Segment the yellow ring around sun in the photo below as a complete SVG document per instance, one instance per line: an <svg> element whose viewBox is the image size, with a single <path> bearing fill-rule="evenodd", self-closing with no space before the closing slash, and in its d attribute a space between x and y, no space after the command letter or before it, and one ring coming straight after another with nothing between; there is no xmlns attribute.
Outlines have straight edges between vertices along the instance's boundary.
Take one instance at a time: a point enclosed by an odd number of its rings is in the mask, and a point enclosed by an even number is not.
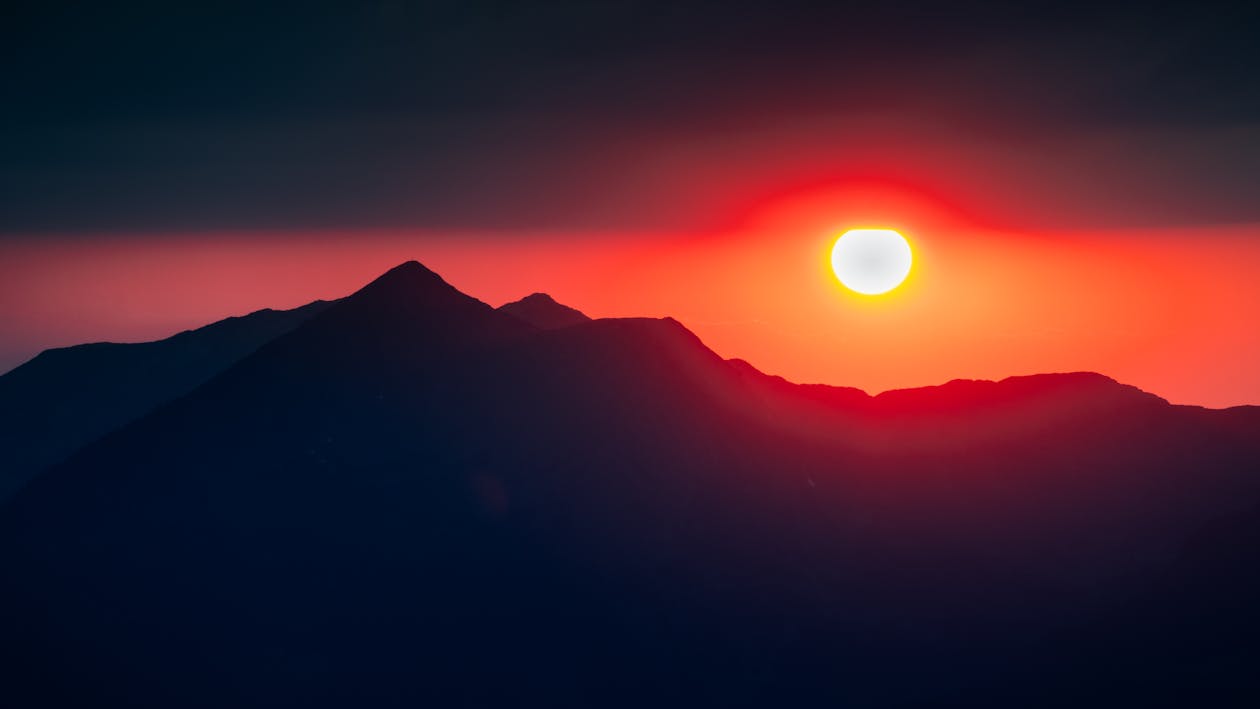
<svg viewBox="0 0 1260 709"><path fill-rule="evenodd" d="M897 231L886 229L854 229L846 232L837 239L831 253L831 262L834 273L843 285L851 290L864 295L876 295L889 292L904 282L911 269L913 259L909 242Z"/></svg>

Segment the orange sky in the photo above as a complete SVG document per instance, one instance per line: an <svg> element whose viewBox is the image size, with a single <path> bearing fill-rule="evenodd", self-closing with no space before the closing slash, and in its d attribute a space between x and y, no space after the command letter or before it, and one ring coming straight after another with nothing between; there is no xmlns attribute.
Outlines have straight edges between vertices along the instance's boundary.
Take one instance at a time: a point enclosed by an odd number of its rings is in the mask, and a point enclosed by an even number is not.
<svg viewBox="0 0 1260 709"><path fill-rule="evenodd" d="M97 340L145 340L263 307L285 308L349 293L394 264L415 257L462 290L495 305L541 290L594 316L674 316L723 356L745 358L760 368L798 381L857 386L872 392L963 378L996 378L1033 372L1095 370L1179 402L1219 407L1260 401L1260 231L1260 225L1110 232L1012 233L968 226L964 217L922 202L850 186L840 192L823 191L768 201L725 230L707 234L427 233L219 234L157 238L49 238L0 241L0 369L6 369L45 347ZM844 290L829 271L828 250L839 232L854 226L898 227L911 241L917 262L906 284L886 296L859 296Z"/></svg>

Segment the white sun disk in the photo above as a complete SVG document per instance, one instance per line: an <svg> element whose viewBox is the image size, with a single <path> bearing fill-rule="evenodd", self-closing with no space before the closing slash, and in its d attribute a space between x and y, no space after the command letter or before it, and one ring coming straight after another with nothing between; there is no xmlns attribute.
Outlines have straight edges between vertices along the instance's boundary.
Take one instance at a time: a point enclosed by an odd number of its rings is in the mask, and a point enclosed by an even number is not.
<svg viewBox="0 0 1260 709"><path fill-rule="evenodd" d="M853 229L841 235L832 249L831 260L833 271L843 285L853 291L867 295L876 295L888 292L902 283L909 274L912 263L912 254L909 244L903 236L896 231L885 229Z"/></svg>

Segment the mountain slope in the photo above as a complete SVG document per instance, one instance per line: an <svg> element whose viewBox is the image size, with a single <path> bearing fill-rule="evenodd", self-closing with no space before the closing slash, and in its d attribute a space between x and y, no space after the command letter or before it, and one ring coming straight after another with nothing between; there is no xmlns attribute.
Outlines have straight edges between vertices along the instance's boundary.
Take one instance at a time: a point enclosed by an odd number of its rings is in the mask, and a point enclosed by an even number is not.
<svg viewBox="0 0 1260 709"><path fill-rule="evenodd" d="M1183 550L1218 518L1250 514L1260 498L1253 416L1179 408L1098 375L1050 375L997 382L962 382L891 396L797 386L719 357L673 319L609 319L541 330L460 293L417 263L397 269L266 345L196 390L83 450L32 483L0 511L0 559L11 582L0 588L1 648L15 706L329 706L360 705L745 706L1064 705L1084 683L1118 703L1150 703L1169 695L1178 666L1254 655L1256 617L1216 619L1185 634L1168 597L1191 606L1209 595L1175 585L1200 562ZM1150 668L1140 684L1125 674L1099 685L1089 662L1133 647L1141 638ZM1250 673L1226 672L1198 688L1207 704L1260 692ZM1259 560L1251 549L1212 566L1217 589Z"/></svg>
<svg viewBox="0 0 1260 709"><path fill-rule="evenodd" d="M331 304L319 301L288 311L261 310L244 316L229 318L195 330L185 331L160 341L131 344L97 343L48 350L0 377L0 450L5 450L5 463L0 479L0 502L6 498L39 470L60 460L82 445L146 413L161 404L186 393L268 341L288 331L327 308Z"/></svg>

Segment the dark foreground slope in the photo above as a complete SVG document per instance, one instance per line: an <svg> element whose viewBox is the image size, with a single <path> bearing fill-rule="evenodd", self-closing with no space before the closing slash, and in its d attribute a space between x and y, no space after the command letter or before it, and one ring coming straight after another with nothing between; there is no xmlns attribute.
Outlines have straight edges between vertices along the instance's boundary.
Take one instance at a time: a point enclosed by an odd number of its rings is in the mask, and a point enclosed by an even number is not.
<svg viewBox="0 0 1260 709"><path fill-rule="evenodd" d="M186 331L160 341L134 344L96 343L48 350L0 377L0 451L4 451L4 465L0 466L0 502L6 499L40 469L60 461L82 445L186 393L272 339L288 331L323 310L329 304L319 301L288 311L261 310L245 316L229 318L195 330Z"/></svg>
<svg viewBox="0 0 1260 709"><path fill-rule="evenodd" d="M899 706L1226 705L1260 698L1254 667L1260 619L1248 601L1256 589L1257 418L1253 409L1213 412L1174 406L1096 374L1052 375L947 386L881 396L795 385L718 357L674 320L601 320L543 330L460 294L420 265L410 262L273 341L189 395L89 447L29 485L0 513L0 549L6 706Z"/></svg>

